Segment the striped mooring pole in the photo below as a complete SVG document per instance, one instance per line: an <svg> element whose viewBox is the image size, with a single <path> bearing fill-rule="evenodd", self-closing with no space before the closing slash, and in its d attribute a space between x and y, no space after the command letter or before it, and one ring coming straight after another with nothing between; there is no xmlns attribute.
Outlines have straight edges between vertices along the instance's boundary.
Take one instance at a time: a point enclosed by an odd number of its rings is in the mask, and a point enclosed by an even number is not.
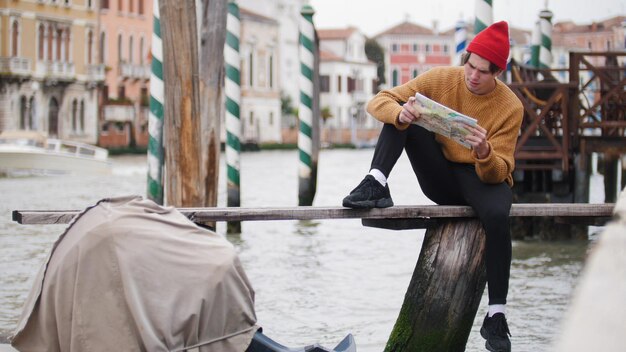
<svg viewBox="0 0 626 352"><path fill-rule="evenodd" d="M539 53L539 68L550 68L552 64L553 59L551 50L552 42L552 27L551 20L553 16L552 12L546 8L546 9L541 11L539 15L540 19L539 21L540 27L540 31L541 35Z"/></svg>
<svg viewBox="0 0 626 352"><path fill-rule="evenodd" d="M466 49L467 39L467 30L465 22L462 20L458 20L455 26L455 37L454 35L455 43L455 48L456 46L454 65L461 65L461 58Z"/></svg>
<svg viewBox="0 0 626 352"><path fill-rule="evenodd" d="M299 46L300 68L299 82L300 98L298 114L299 120L298 146L299 154L299 206L308 206L312 205L316 187L316 176L314 171L313 154L313 137L314 83L316 46L315 41L315 31L313 23L314 9L308 5L304 5L301 10L301 14L299 24Z"/></svg>
<svg viewBox="0 0 626 352"><path fill-rule="evenodd" d="M541 34L540 23L538 20L533 28L531 39L531 51L530 64L532 67L539 68L540 64L539 65L539 61L541 41Z"/></svg>
<svg viewBox="0 0 626 352"><path fill-rule="evenodd" d="M226 77L225 81L226 109L225 125L226 129L226 144L225 149L227 169L227 207L240 207L240 159L241 147L240 143L241 135L240 106L241 97L240 78L240 53L239 49L240 35L240 20L239 7L235 0L228 2L228 11L226 23L227 28L224 52ZM227 233L241 233L241 222L237 221L227 222Z"/></svg>
<svg viewBox="0 0 626 352"><path fill-rule="evenodd" d="M163 56L160 23L159 3L158 0L153 0L153 33L151 41L151 56L152 54L150 85L149 118L148 124L149 136L147 162L148 160L148 170L147 197L156 203L162 205L164 204L164 191L163 179L164 157L163 139L164 99L163 64Z"/></svg>
<svg viewBox="0 0 626 352"><path fill-rule="evenodd" d="M474 34L477 34L486 28L493 23L492 0L476 0L475 5L475 15Z"/></svg>

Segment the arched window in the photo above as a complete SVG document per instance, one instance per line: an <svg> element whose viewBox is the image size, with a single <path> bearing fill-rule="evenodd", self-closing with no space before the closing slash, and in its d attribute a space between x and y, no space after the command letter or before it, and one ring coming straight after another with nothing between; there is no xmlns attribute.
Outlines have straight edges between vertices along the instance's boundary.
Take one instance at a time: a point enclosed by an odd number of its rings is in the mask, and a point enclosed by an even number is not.
<svg viewBox="0 0 626 352"><path fill-rule="evenodd" d="M142 65L144 64L144 60L145 54L144 49L145 51L144 44L144 39L143 35L140 39L139 48L139 64Z"/></svg>
<svg viewBox="0 0 626 352"><path fill-rule="evenodd" d="M48 109L48 134L50 137L54 137L58 136L58 119L59 105L57 100L54 97L50 99Z"/></svg>
<svg viewBox="0 0 626 352"><path fill-rule="evenodd" d="M56 32L56 61L61 61L65 59L65 58L62 54L64 38L64 33L63 29L57 29Z"/></svg>
<svg viewBox="0 0 626 352"><path fill-rule="evenodd" d="M87 64L91 64L93 63L92 58L93 60L93 32L90 30L87 35Z"/></svg>
<svg viewBox="0 0 626 352"><path fill-rule="evenodd" d="M33 96L32 95L29 101L30 123L30 129L32 130L36 130L38 126L36 116L36 109L37 107L35 103L35 97Z"/></svg>
<svg viewBox="0 0 626 352"><path fill-rule="evenodd" d="M252 87L254 83L253 76L254 72L253 68L254 64L254 58L253 53L250 53L249 58L249 86Z"/></svg>
<svg viewBox="0 0 626 352"><path fill-rule="evenodd" d="M129 37L128 48L128 63L132 64L133 63L134 49L133 51L134 39L132 35Z"/></svg>
<svg viewBox="0 0 626 352"><path fill-rule="evenodd" d="M100 36L100 40L99 57L99 63L103 64L105 63L106 53L106 33L103 31Z"/></svg>
<svg viewBox="0 0 626 352"><path fill-rule="evenodd" d="M122 34L118 34L118 43L117 47L118 51L118 62L122 62L123 61L122 50Z"/></svg>
<svg viewBox="0 0 626 352"><path fill-rule="evenodd" d="M85 129L85 104L84 99L80 101L79 118L79 124L80 132L83 133L84 133Z"/></svg>
<svg viewBox="0 0 626 352"><path fill-rule="evenodd" d="M27 99L25 96L21 96L20 101L20 113L19 128L23 130L30 126L28 113L27 108Z"/></svg>
<svg viewBox="0 0 626 352"><path fill-rule="evenodd" d="M75 133L78 131L78 119L77 112L78 106L77 101L75 98L72 102L71 113L71 122L72 132Z"/></svg>
<svg viewBox="0 0 626 352"><path fill-rule="evenodd" d="M273 63L274 59L273 55L270 55L269 60L269 87L272 88L273 88L274 84L273 75L274 75L273 71Z"/></svg>
<svg viewBox="0 0 626 352"><path fill-rule="evenodd" d="M45 29L43 24L40 24L38 30L38 59L42 61L45 59Z"/></svg>
<svg viewBox="0 0 626 352"><path fill-rule="evenodd" d="M70 53L71 55L70 48L71 48L70 43L71 35L70 30L71 29L67 28L64 31L64 60L67 62L73 61L70 58Z"/></svg>
<svg viewBox="0 0 626 352"><path fill-rule="evenodd" d="M49 61L53 61L53 54L54 42L53 44L54 29L52 26L48 25L47 32L47 55L46 59Z"/></svg>
<svg viewBox="0 0 626 352"><path fill-rule="evenodd" d="M20 56L19 55L19 37L20 39L19 32L19 24L17 20L16 20L12 22L11 45L11 56L16 57Z"/></svg>

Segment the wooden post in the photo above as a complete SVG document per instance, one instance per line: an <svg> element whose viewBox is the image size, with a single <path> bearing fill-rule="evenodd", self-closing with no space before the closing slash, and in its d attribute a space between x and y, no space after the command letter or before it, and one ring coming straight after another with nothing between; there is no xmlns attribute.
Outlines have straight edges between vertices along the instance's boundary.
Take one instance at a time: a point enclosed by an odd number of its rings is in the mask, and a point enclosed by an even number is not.
<svg viewBox="0 0 626 352"><path fill-rule="evenodd" d="M612 203L616 201L619 190L618 185L618 171L619 156L609 153L605 153L603 158L604 168L604 180L605 202L608 203Z"/></svg>
<svg viewBox="0 0 626 352"><path fill-rule="evenodd" d="M220 142L219 128L223 110L222 93L223 89L224 61L223 54L225 38L226 0L202 0L202 9L196 9L196 0L160 0L160 7L164 56L165 106L166 184L166 197L169 204L177 207L198 206L217 206Z"/></svg>
<svg viewBox="0 0 626 352"><path fill-rule="evenodd" d="M401 309L398 317L384 351L464 351L467 341L486 283L486 274L484 262L485 235L481 224L478 220L450 220L427 230L420 254Z"/></svg>

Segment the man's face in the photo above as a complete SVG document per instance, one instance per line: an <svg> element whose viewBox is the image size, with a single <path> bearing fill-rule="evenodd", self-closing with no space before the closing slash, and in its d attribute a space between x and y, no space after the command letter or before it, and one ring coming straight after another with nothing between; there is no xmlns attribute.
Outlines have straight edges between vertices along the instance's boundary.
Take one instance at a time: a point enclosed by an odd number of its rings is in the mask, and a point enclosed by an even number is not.
<svg viewBox="0 0 626 352"><path fill-rule="evenodd" d="M499 72L493 73L489 71L490 62L476 54L472 53L464 66L465 74L465 82L469 90L473 93L479 95L487 94L495 88L496 84L495 79Z"/></svg>

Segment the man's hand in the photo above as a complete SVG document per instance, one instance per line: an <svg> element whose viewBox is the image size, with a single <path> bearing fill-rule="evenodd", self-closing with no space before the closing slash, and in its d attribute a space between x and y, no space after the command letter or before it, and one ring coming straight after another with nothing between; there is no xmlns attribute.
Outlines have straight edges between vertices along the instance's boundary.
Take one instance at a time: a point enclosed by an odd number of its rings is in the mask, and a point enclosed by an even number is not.
<svg viewBox="0 0 626 352"><path fill-rule="evenodd" d="M490 147L487 141L486 137L487 131L479 125L472 126L468 125L466 127L472 134L465 137L465 141L469 143L474 151L475 151L479 159L482 159L488 156L490 151Z"/></svg>
<svg viewBox="0 0 626 352"><path fill-rule="evenodd" d="M421 108L418 104L415 103L415 97L410 97L407 102L403 104L403 108L398 117L398 121L403 124L411 123L415 121L420 118Z"/></svg>

